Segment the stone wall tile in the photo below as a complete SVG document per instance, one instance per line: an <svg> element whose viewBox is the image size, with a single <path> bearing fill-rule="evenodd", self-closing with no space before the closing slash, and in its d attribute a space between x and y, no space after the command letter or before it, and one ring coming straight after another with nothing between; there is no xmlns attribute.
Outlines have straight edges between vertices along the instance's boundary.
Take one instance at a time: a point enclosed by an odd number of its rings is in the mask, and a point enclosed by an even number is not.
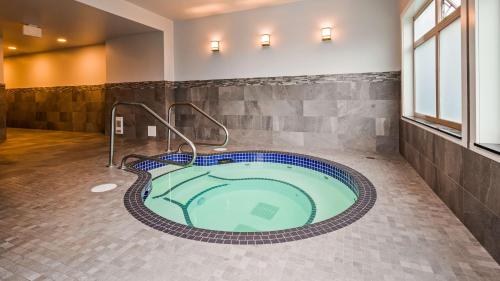
<svg viewBox="0 0 500 281"><path fill-rule="evenodd" d="M334 117L338 116L338 108L337 101L335 100L305 100L303 103L304 107L303 112L304 112L304 116L325 116Z"/></svg>
<svg viewBox="0 0 500 281"><path fill-rule="evenodd" d="M395 81L389 80L385 80L383 81L375 82L370 85L370 98L374 100L400 100L400 84Z"/></svg>
<svg viewBox="0 0 500 281"><path fill-rule="evenodd" d="M304 119L304 128L303 132L322 133L328 133L330 134L335 132L338 128L338 118L334 117L315 117L305 116Z"/></svg>
<svg viewBox="0 0 500 281"><path fill-rule="evenodd" d="M451 210L460 220L463 220L463 189L458 185L451 179L443 173L437 173L437 184L438 186L436 190L438 195L441 199Z"/></svg>
<svg viewBox="0 0 500 281"><path fill-rule="evenodd" d="M434 137L434 161L438 169L439 169L451 178L457 183L461 185L463 184L463 172L462 147L459 145L452 142L446 140L440 137Z"/></svg>
<svg viewBox="0 0 500 281"><path fill-rule="evenodd" d="M257 86L245 86L243 87L244 93L244 100L247 101L255 101L264 100L270 101L268 100L273 100L273 89L272 85L259 85Z"/></svg>
<svg viewBox="0 0 500 281"><path fill-rule="evenodd" d="M498 217L500 217L500 163L492 161L491 166L491 173L489 187L487 192L485 196L485 203L488 208Z"/></svg>
<svg viewBox="0 0 500 281"><path fill-rule="evenodd" d="M496 216L483 205L473 195L466 191L464 193L464 211L463 215L464 217L463 221L466 226L480 243L484 246L497 262L500 261L500 243L498 243L498 239L500 236L500 218Z"/></svg>
<svg viewBox="0 0 500 281"><path fill-rule="evenodd" d="M314 91L314 85L272 85L273 100L304 100L307 95Z"/></svg>
<svg viewBox="0 0 500 281"><path fill-rule="evenodd" d="M398 122L399 121L399 117L401 114L400 106L401 102L400 100L376 100L374 101L375 105L375 117L397 118Z"/></svg>
<svg viewBox="0 0 500 281"><path fill-rule="evenodd" d="M244 89L241 87L234 86L230 86L228 87L221 87L217 90L219 90L219 100L244 100Z"/></svg>
<svg viewBox="0 0 500 281"><path fill-rule="evenodd" d="M244 101L240 100L242 101L225 101L222 103L218 104L217 110L217 114L226 115L244 115L245 113L245 106Z"/></svg>
<svg viewBox="0 0 500 281"><path fill-rule="evenodd" d="M322 84L300 85L295 85L287 86L301 92L302 92L305 100L336 100L343 96L348 97L347 93L343 95L336 92L337 87L336 83L325 83L327 84Z"/></svg>
<svg viewBox="0 0 500 281"><path fill-rule="evenodd" d="M397 138L389 136L376 136L376 144L375 151L379 153L383 153L388 154L393 153L398 150L398 142Z"/></svg>
<svg viewBox="0 0 500 281"><path fill-rule="evenodd" d="M376 105L375 101L369 100L337 100L337 109L338 111L337 116L341 117L344 116L353 115L372 118L377 118L376 111Z"/></svg>
<svg viewBox="0 0 500 281"><path fill-rule="evenodd" d="M326 149L339 150L343 150L344 148L341 142L340 142L337 134L319 133L304 133L304 146L312 148Z"/></svg>
<svg viewBox="0 0 500 281"><path fill-rule="evenodd" d="M338 122L339 126L338 129L339 140L343 143L344 147L350 149L359 150L363 150L375 152L376 150L375 122L374 118L369 118L357 116L348 116L346 117L339 117Z"/></svg>
<svg viewBox="0 0 500 281"><path fill-rule="evenodd" d="M283 117L285 116L280 116L278 117L279 123L279 129L276 131L295 132L304 132L305 130L305 118L302 116L289 116Z"/></svg>
<svg viewBox="0 0 500 281"><path fill-rule="evenodd" d="M110 123L110 116L111 108L114 103L119 101L126 102L138 102L143 103L154 111L161 117L165 119L167 118L168 101L174 100L174 92L168 89L169 83L162 81L154 81L150 82L114 83L105 85L105 107L103 111L105 119L105 132L109 135ZM157 126L157 138L162 139L166 138L167 131L165 127L143 110L139 108L123 106L117 109L117 116L124 116L124 135L117 137L122 137L128 139L143 139L147 138L147 126ZM197 103L203 103L205 100L198 97L206 97L209 93L213 95L213 90L204 89L199 91L194 95L194 99L203 101Z"/></svg>
<svg viewBox="0 0 500 281"><path fill-rule="evenodd" d="M232 144L239 145L247 145L250 150L253 146L264 145L268 145L273 143L273 138L272 131L258 130L251 130L233 129L230 133L231 140L230 140Z"/></svg>
<svg viewBox="0 0 500 281"><path fill-rule="evenodd" d="M273 131L272 134L272 144L278 146L291 147L304 146L304 133L302 132L287 132L281 131L277 132Z"/></svg>
<svg viewBox="0 0 500 281"><path fill-rule="evenodd" d="M464 179L463 184L464 188L483 203L485 203L487 195L489 190L491 178L491 172L492 162L490 159L469 150L463 150L464 167L463 169L464 175Z"/></svg>
<svg viewBox="0 0 500 281"><path fill-rule="evenodd" d="M284 116L300 116L304 114L304 110L303 101L295 100L273 100L273 103L260 103L260 107L266 109L262 111L266 114L263 115Z"/></svg>
<svg viewBox="0 0 500 281"><path fill-rule="evenodd" d="M419 129L417 134L417 141L416 146L418 150L422 153L424 157L433 162L434 160L435 153L434 152L435 147L434 146L434 134L420 128Z"/></svg>

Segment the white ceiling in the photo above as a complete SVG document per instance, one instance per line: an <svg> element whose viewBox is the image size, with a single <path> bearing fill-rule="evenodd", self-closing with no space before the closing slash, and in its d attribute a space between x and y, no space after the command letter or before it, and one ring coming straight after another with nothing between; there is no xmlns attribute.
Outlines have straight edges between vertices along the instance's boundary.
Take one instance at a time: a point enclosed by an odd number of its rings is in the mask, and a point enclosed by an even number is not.
<svg viewBox="0 0 500 281"><path fill-rule="evenodd" d="M262 7L278 5L306 0L125 0L139 6L173 20L182 20L202 17L233 12L253 9Z"/></svg>
<svg viewBox="0 0 500 281"><path fill-rule="evenodd" d="M0 0L0 37L3 37L3 47L5 56L39 52L71 47L83 46L101 43L108 39L132 34L156 31L154 29L118 16L99 10L72 0ZM43 38L30 37L22 34L22 24L33 24L42 28ZM59 37L67 38L68 43L60 44L55 40ZM19 50L11 51L6 48L11 45L16 46Z"/></svg>

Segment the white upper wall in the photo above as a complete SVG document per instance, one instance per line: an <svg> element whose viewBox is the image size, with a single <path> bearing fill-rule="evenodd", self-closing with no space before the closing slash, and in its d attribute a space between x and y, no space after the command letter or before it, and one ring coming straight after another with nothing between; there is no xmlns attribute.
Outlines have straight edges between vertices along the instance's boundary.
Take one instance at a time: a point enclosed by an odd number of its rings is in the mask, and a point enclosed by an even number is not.
<svg viewBox="0 0 500 281"><path fill-rule="evenodd" d="M104 45L95 45L78 48L71 48L55 51L16 56L5 58L4 62L5 72L4 70L6 88L19 88L42 87L90 85L104 84L106 81L106 66L105 49Z"/></svg>
<svg viewBox="0 0 500 281"><path fill-rule="evenodd" d="M476 2L477 10L477 14L481 17L477 17L476 32L477 39L476 44L476 55L477 71L476 76L477 86L476 91L477 133L477 141L481 143L500 143L500 128L498 124L500 120L500 97L499 93L500 89L500 82L498 78L500 73L500 55L498 51L500 47L500 20L498 17L498 11L500 11L500 1L496 0L480 0Z"/></svg>
<svg viewBox="0 0 500 281"><path fill-rule="evenodd" d="M400 4L400 13L403 13L405 9L406 7L407 9L407 7L411 1L414 1L412 0L398 0L400 1L399 6Z"/></svg>
<svg viewBox="0 0 500 281"><path fill-rule="evenodd" d="M164 58L163 36L162 32L153 32L127 36L106 41L106 74L108 83L130 82L151 81L160 81L164 80Z"/></svg>
<svg viewBox="0 0 500 281"><path fill-rule="evenodd" d="M271 6L300 1L316 1L314 0L232 0L126 0L137 5L166 17L175 20L181 20L205 17L209 16L253 9L261 7Z"/></svg>
<svg viewBox="0 0 500 281"><path fill-rule="evenodd" d="M238 78L255 77L371 72L392 71L400 70L400 37L399 0L319 0L300 2L284 5L178 22L175 23L175 81L185 80ZM320 42L320 27L333 25L333 42ZM268 48L259 47L259 35L263 33L272 33L272 46ZM221 53L212 53L209 49L210 40L221 40Z"/></svg>

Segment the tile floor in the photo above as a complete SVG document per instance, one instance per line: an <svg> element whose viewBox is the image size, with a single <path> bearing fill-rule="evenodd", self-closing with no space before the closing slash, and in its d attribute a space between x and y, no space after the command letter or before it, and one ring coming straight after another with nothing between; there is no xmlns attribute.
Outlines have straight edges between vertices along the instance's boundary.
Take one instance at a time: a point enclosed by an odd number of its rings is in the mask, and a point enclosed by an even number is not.
<svg viewBox="0 0 500 281"><path fill-rule="evenodd" d="M338 231L310 239L275 245L243 246L210 244L177 238L151 229L137 221L127 212L122 203L124 193L134 180L136 175L105 167L107 155L106 137L96 134L10 129L8 142L0 144L0 280L240 280L475 280L500 280L500 267L408 164L401 157L329 151L296 151L326 158L351 166L366 175L378 189L378 199L373 209L363 218L351 225ZM162 152L164 143L122 143L118 147L120 154L147 151L153 154ZM117 183L119 187L112 191L100 194L90 193L91 186L109 182ZM248 147L248 149L267 149L271 147Z"/></svg>

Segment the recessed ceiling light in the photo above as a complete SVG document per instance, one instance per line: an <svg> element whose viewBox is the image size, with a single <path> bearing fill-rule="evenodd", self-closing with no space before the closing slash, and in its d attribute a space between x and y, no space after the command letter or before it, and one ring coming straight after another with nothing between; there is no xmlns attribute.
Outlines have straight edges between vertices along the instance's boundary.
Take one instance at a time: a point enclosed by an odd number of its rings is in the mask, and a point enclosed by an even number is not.
<svg viewBox="0 0 500 281"><path fill-rule="evenodd" d="M8 49L11 50L17 50L17 47L13 46L8 46Z"/></svg>
<svg viewBox="0 0 500 281"><path fill-rule="evenodd" d="M58 37L57 42L62 43L66 43L67 41L67 39L63 38L59 38Z"/></svg>

